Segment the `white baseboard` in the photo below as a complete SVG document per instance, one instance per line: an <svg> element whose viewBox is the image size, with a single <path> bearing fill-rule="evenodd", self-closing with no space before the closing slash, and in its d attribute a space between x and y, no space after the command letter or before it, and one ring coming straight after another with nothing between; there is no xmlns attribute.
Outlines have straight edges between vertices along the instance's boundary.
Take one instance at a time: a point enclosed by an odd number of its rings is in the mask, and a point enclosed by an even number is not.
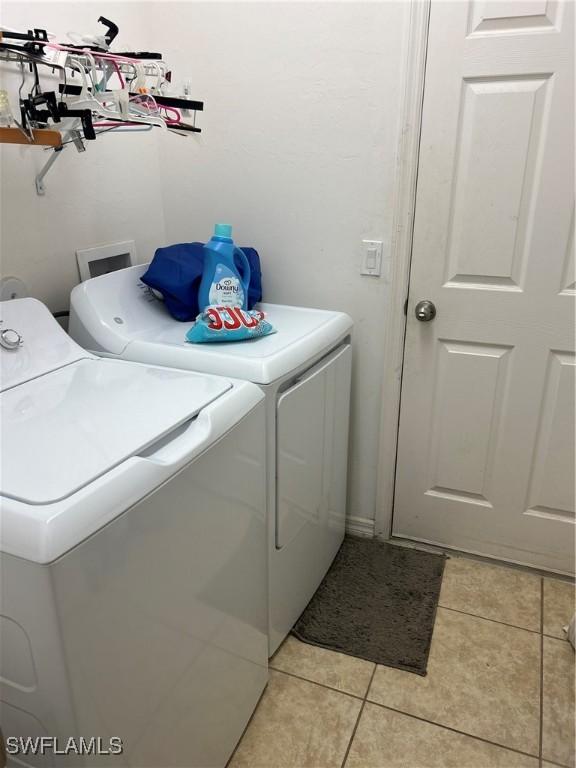
<svg viewBox="0 0 576 768"><path fill-rule="evenodd" d="M348 516L346 519L346 532L352 535L374 538L375 522L373 519L355 516Z"/></svg>

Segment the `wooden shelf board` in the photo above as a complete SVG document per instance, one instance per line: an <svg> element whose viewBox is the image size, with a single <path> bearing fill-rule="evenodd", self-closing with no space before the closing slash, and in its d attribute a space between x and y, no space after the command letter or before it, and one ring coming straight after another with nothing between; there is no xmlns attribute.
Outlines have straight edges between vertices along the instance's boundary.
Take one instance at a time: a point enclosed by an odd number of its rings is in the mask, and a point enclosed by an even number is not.
<svg viewBox="0 0 576 768"><path fill-rule="evenodd" d="M60 132L48 129L33 129L34 141L28 141L26 137L18 127L0 127L0 143L18 144L29 146L41 146L60 147L62 143L62 138Z"/></svg>

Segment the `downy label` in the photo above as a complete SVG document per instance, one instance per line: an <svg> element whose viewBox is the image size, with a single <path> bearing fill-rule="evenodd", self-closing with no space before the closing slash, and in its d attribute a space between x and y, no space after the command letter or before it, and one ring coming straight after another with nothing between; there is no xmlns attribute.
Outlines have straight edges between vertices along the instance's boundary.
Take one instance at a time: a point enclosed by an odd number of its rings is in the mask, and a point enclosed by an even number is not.
<svg viewBox="0 0 576 768"><path fill-rule="evenodd" d="M215 270L214 277L209 293L209 305L235 306L242 307L244 303L244 292L242 284L237 275L222 263L218 263Z"/></svg>

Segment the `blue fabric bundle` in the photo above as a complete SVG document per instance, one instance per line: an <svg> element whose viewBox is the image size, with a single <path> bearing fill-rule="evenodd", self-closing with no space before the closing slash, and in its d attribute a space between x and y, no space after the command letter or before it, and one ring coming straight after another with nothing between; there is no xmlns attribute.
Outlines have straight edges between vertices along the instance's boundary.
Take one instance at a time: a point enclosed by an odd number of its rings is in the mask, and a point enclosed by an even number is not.
<svg viewBox="0 0 576 768"><path fill-rule="evenodd" d="M157 249L153 259L141 280L149 287L162 293L167 310L174 318L180 321L194 320L199 313L198 294L204 263L204 244L199 242L172 245ZM248 292L248 310L252 308L262 297L260 258L255 248L242 248L251 267L251 277Z"/></svg>

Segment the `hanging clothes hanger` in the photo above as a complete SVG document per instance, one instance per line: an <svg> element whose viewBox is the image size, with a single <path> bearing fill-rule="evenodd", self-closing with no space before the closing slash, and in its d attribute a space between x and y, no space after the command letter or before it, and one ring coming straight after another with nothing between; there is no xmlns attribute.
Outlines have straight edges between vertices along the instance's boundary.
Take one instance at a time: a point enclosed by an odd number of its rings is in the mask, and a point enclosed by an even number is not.
<svg viewBox="0 0 576 768"><path fill-rule="evenodd" d="M160 54L147 51L113 52L109 49L118 34L118 26L103 16L97 20L106 27L106 33L86 34L70 33L70 44L59 43L46 30L34 28L23 32L0 27L0 61L18 62L22 71L22 80L18 92L20 123L10 109L4 111L8 116L1 127L0 142L31 144L42 144L47 148L56 149L35 180L38 193L44 194L44 177L64 146L74 143L79 151L84 150L83 139L93 140L101 133L110 131L125 132L148 130L156 127L183 135L201 130L194 125L183 123L180 110L185 109L194 113L203 109L203 102L171 95L167 85L171 82L171 74ZM44 89L40 73L47 69L60 72L60 81L54 90ZM27 76L27 69L32 77L32 84Z"/></svg>

